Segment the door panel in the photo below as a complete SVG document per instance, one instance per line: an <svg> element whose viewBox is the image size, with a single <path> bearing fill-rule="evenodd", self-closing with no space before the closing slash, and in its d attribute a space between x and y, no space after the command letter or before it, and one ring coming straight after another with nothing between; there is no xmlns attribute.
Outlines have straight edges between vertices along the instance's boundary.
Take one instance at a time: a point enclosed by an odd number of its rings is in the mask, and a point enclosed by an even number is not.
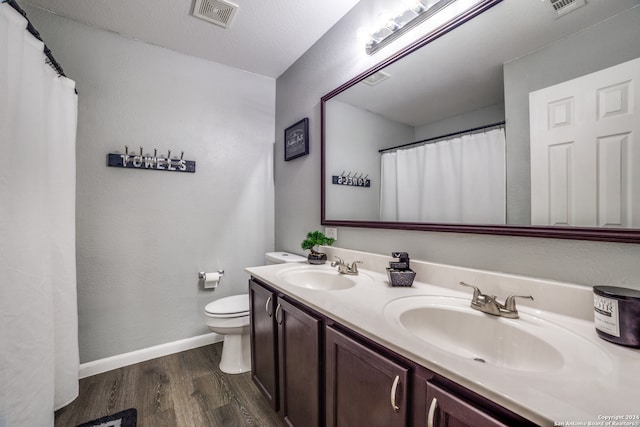
<svg viewBox="0 0 640 427"><path fill-rule="evenodd" d="M345 427L356 426L379 427L399 427L407 425L408 403L408 369L330 327L326 327L326 418L328 427Z"/></svg>
<svg viewBox="0 0 640 427"><path fill-rule="evenodd" d="M640 148L635 141L640 130L640 117L635 113L640 101L640 58L598 72L530 93L530 106L531 200L533 225L551 225L601 227L640 227Z"/></svg>
<svg viewBox="0 0 640 427"><path fill-rule="evenodd" d="M252 379L270 403L274 410L278 411L278 367L276 362L277 352L276 324L273 315L275 308L275 297L272 292L253 281L249 281L250 312L250 332Z"/></svg>
<svg viewBox="0 0 640 427"><path fill-rule="evenodd" d="M427 382L427 427L506 427L506 425L465 401L441 388L434 384Z"/></svg>
<svg viewBox="0 0 640 427"><path fill-rule="evenodd" d="M321 400L320 332L322 324L320 320L282 299L278 299L276 319L278 324L281 416L292 426L301 427L322 425Z"/></svg>

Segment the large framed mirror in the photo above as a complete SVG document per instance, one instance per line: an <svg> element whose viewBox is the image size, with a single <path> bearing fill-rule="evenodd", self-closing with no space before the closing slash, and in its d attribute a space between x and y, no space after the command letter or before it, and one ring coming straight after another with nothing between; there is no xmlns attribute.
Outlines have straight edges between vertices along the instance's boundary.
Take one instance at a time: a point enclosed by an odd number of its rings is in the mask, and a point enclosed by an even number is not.
<svg viewBox="0 0 640 427"><path fill-rule="evenodd" d="M640 5L638 0L590 0L566 13L554 9L554 1L508 0L485 0L469 15L438 32L424 37L333 90L321 99L322 135L321 219L323 225L413 230L457 232L640 243L640 164L632 164L630 153L640 151L636 138L637 126L625 131L626 139L617 142L618 152L603 150L596 144L596 164L600 167L606 154L610 166L625 162L617 168L618 197L602 197L608 184L602 184L604 178L596 177L594 195L616 206L609 209L622 219L609 221L602 201L594 202L594 219L575 221L571 215L585 208L568 196L563 206L545 206L552 214L547 223L531 213L539 209L539 197L530 190L538 186L539 164L531 164L530 94L640 58ZM580 180L566 171L580 162L570 148L550 161L558 167L545 173L564 185L558 192L572 193L567 185ZM602 101L613 108L621 103L631 106L625 114L633 114L633 107L640 105L638 88L634 94L617 92ZM488 151L475 151L486 138L492 139ZM574 113L554 108L556 117ZM628 79L627 87L640 88L640 83ZM441 152L434 163L423 156L434 156L433 151ZM630 122L640 123L640 112Z"/></svg>

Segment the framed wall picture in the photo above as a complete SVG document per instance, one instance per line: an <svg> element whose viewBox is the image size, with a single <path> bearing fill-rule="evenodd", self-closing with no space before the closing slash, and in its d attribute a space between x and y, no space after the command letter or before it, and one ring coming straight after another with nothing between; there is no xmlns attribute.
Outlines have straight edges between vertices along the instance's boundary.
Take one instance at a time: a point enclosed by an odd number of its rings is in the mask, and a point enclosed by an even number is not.
<svg viewBox="0 0 640 427"><path fill-rule="evenodd" d="M305 118L284 130L284 160L287 161L309 154L309 137L308 126L309 120Z"/></svg>

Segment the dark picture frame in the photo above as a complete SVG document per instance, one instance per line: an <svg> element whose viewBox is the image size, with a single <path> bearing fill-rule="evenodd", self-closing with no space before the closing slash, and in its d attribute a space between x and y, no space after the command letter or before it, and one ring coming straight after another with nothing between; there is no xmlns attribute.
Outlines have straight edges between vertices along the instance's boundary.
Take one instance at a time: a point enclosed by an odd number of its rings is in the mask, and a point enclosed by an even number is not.
<svg viewBox="0 0 640 427"><path fill-rule="evenodd" d="M284 160L287 161L309 154L309 132L308 128L309 118L305 118L285 129L284 134Z"/></svg>

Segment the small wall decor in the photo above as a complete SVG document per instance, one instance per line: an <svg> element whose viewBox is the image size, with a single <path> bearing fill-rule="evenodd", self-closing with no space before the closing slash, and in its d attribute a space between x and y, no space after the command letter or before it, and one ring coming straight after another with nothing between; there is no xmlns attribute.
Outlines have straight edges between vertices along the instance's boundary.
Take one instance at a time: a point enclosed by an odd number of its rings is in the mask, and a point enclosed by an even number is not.
<svg viewBox="0 0 640 427"><path fill-rule="evenodd" d="M284 160L287 161L309 154L308 118L305 118L284 130Z"/></svg>
<svg viewBox="0 0 640 427"><path fill-rule="evenodd" d="M332 184L339 185L343 185L361 187L371 187L371 182L368 178L368 174L363 177L363 173L353 173L349 172L346 176L344 170L341 175L332 175Z"/></svg>
<svg viewBox="0 0 640 427"><path fill-rule="evenodd" d="M141 146L138 154L129 154L129 146L125 146L125 154L109 153L107 165L111 167L116 167L138 169L167 171L180 172L195 173L196 165L196 161L184 160L184 151L181 152L180 158L171 158L171 150L168 150L167 157L158 157L156 148L153 155L143 155L143 149Z"/></svg>

